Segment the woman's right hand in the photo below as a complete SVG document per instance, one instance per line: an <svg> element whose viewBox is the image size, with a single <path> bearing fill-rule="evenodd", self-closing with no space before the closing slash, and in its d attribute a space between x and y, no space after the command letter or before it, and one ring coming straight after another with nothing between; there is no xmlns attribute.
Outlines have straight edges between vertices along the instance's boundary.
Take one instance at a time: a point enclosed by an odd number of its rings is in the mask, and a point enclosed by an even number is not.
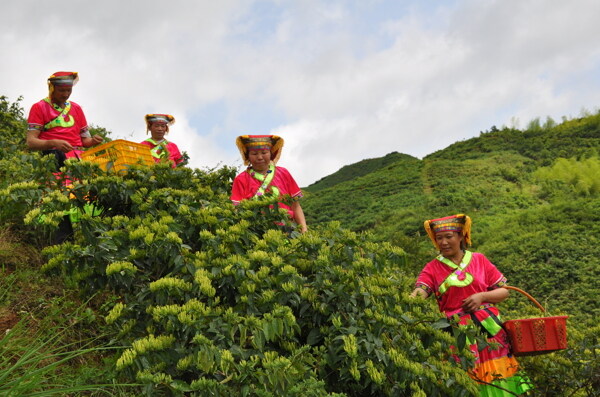
<svg viewBox="0 0 600 397"><path fill-rule="evenodd" d="M53 147L61 151L61 152L66 153L73 150L73 148L71 144L64 140L56 139L54 140L49 140L49 142L52 142L52 147Z"/></svg>
<svg viewBox="0 0 600 397"><path fill-rule="evenodd" d="M34 130L29 130L27 133L26 142L29 149L36 150L47 150L56 149L64 153L68 152L74 149L70 143L64 140L60 139L55 139L45 140L39 138L40 131Z"/></svg>
<svg viewBox="0 0 600 397"><path fill-rule="evenodd" d="M409 296L412 298L420 297L423 298L427 298L428 296L427 292L421 288L415 288Z"/></svg>
<svg viewBox="0 0 600 397"><path fill-rule="evenodd" d="M462 305L462 310L467 313L471 313L475 311L483 304L485 295L483 294L485 293L476 293L463 300Z"/></svg>

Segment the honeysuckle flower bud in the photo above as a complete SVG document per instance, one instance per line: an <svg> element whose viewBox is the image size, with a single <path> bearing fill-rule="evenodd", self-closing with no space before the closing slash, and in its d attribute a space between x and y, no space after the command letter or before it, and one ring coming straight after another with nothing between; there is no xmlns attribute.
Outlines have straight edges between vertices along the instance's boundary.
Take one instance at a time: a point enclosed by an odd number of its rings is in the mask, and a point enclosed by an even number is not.
<svg viewBox="0 0 600 397"><path fill-rule="evenodd" d="M152 292L156 292L156 291L165 289L166 290L172 290L189 291L193 288L191 283L178 278L172 277L165 277L150 283L149 287Z"/></svg>
<svg viewBox="0 0 600 397"><path fill-rule="evenodd" d="M124 308L125 310L125 306L122 302L117 302L113 307L109 313L105 318L105 320L107 324L111 324L115 322L122 315Z"/></svg>
<svg viewBox="0 0 600 397"><path fill-rule="evenodd" d="M135 274L138 270L131 262L123 261L115 262L108 265L105 271L107 276L116 274L120 274L123 276L127 274L131 275Z"/></svg>

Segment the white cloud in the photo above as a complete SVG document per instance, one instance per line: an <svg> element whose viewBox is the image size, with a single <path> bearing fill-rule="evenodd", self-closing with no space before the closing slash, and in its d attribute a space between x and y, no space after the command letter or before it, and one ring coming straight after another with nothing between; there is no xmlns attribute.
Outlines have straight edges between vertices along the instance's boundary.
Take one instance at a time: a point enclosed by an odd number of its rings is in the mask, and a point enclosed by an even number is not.
<svg viewBox="0 0 600 397"><path fill-rule="evenodd" d="M46 94L45 78L56 70L78 70L81 80L72 99L82 105L90 122L113 131L113 137L139 141L145 138L144 114L157 112L174 114L177 119L170 138L191 155L191 166L240 165L234 136L247 133L278 133L287 139L280 165L287 166L303 187L349 163L398 151L420 157L493 126L511 125L511 120L520 120L522 126L535 117L577 116L582 108L595 110L600 102L600 49L596 42L600 32L600 3L594 0L557 1L522 0L492 1L459 0L434 5L417 1L334 2L321 0L263 2L242 0L211 2L176 0L171 2L107 0L101 3L74 0L69 7L31 0L3 4L4 23L0 28L0 46L5 50L0 73L1 94L13 99L23 94L25 110Z"/></svg>

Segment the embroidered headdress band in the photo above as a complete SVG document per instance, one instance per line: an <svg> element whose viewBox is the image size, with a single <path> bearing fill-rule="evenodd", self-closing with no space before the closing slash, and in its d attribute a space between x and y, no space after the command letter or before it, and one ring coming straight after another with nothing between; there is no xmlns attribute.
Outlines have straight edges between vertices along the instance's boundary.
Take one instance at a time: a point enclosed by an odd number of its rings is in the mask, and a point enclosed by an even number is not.
<svg viewBox="0 0 600 397"><path fill-rule="evenodd" d="M62 86L72 86L76 85L79 79L77 72L70 72L60 71L52 74L48 79L49 97L51 97L55 86L61 85Z"/></svg>
<svg viewBox="0 0 600 397"><path fill-rule="evenodd" d="M150 123L157 122L162 122L171 125L175 123L175 119L174 116L167 114L147 114L145 117L146 122L149 126Z"/></svg>
<svg viewBox="0 0 600 397"><path fill-rule="evenodd" d="M455 215L449 216L442 218L427 220L424 223L425 230L435 246L439 249L438 245L435 238L435 234L441 232L448 232L446 231L456 232L462 235L467 246L471 245L471 220L469 216L462 214L457 214Z"/></svg>
<svg viewBox="0 0 600 397"><path fill-rule="evenodd" d="M147 114L145 117L146 124L147 128L147 133L150 129L150 127L152 123L163 123L168 125L166 126L170 126L175 123L175 119L174 116L167 114ZM168 133L168 129L167 127L167 131Z"/></svg>
<svg viewBox="0 0 600 397"><path fill-rule="evenodd" d="M270 150L271 154L271 161L276 164L281 155L281 150L284 144L284 139L276 135L242 135L237 137L236 144L241 155L245 165L249 165L249 161L248 152L251 150Z"/></svg>

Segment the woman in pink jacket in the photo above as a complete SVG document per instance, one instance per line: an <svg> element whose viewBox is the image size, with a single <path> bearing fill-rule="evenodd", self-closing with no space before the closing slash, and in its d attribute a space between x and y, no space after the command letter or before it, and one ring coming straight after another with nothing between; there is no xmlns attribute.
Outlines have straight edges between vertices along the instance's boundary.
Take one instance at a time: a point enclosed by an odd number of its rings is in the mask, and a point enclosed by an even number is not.
<svg viewBox="0 0 600 397"><path fill-rule="evenodd" d="M288 211L289 216L298 226L299 231L303 233L307 231L306 220L299 200L303 195L295 180L287 169L276 165L281 153L284 142L283 138L276 135L241 135L236 140L236 144L247 168L234 179L232 190L230 198L235 206L243 200L261 196L275 196L281 198L283 202L285 197L289 198L292 203L279 202L279 206Z"/></svg>
<svg viewBox="0 0 600 397"><path fill-rule="evenodd" d="M175 143L166 140L165 136L169 131L169 127L175 123L175 119L172 115L164 114L147 114L145 117L147 128L147 132L150 131L152 137L140 143L149 147L155 162L169 161L174 168L183 163L183 157Z"/></svg>
<svg viewBox="0 0 600 397"><path fill-rule="evenodd" d="M474 368L469 370L468 375L480 384L480 396L512 396L524 393L531 388L527 378L520 376L518 363L512 354L507 332L503 328L499 311L496 305L508 298L507 281L504 276L483 254L466 250L471 243L471 220L469 216L462 214L424 221L425 230L440 254L426 265L418 277L411 296L427 298L432 295L436 298L440 311L448 318L458 316L460 327L474 324L480 328L494 348L488 346L480 351L475 341L471 341L469 348L476 359Z"/></svg>

